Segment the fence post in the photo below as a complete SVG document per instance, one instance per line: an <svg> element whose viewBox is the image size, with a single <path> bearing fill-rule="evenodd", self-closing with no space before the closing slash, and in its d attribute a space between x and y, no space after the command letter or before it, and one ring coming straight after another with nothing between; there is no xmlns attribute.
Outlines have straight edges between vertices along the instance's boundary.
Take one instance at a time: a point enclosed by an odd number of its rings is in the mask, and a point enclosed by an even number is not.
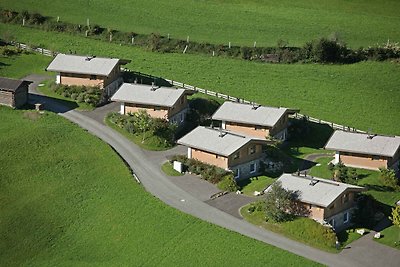
<svg viewBox="0 0 400 267"><path fill-rule="evenodd" d="M45 49L41 48L41 54L44 54L44 50Z"/></svg>

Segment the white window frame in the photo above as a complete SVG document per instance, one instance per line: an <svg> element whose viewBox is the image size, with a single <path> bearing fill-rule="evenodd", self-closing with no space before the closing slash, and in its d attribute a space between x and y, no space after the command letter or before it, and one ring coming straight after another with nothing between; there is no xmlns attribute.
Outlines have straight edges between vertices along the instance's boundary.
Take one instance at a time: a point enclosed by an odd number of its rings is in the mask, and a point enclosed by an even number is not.
<svg viewBox="0 0 400 267"><path fill-rule="evenodd" d="M334 228L335 228L335 220L333 217L329 222L330 225Z"/></svg>
<svg viewBox="0 0 400 267"><path fill-rule="evenodd" d="M240 178L240 168L236 168L238 169L235 169L234 174L235 176L234 177L235 179Z"/></svg>
<svg viewBox="0 0 400 267"><path fill-rule="evenodd" d="M255 173L257 169L257 164L255 163L251 163L250 166L250 173ZM253 171L252 169L251 171L252 167L251 169L252 164L254 167Z"/></svg>
<svg viewBox="0 0 400 267"><path fill-rule="evenodd" d="M343 216L343 223L348 223L349 221L349 217L350 217L348 212L345 212Z"/></svg>

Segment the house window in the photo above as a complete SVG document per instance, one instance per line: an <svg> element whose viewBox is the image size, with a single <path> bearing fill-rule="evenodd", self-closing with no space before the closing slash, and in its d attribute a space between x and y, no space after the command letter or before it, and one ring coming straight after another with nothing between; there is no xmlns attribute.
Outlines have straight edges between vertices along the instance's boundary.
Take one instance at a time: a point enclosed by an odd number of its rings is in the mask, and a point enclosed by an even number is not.
<svg viewBox="0 0 400 267"><path fill-rule="evenodd" d="M348 194L344 194L342 198L342 202L345 203L348 201Z"/></svg>
<svg viewBox="0 0 400 267"><path fill-rule="evenodd" d="M96 80L97 79L96 75L90 75L90 80Z"/></svg>
<svg viewBox="0 0 400 267"><path fill-rule="evenodd" d="M347 223L349 220L349 213L347 212L345 213L344 214L343 219L343 223Z"/></svg>
<svg viewBox="0 0 400 267"><path fill-rule="evenodd" d="M184 120L184 115L182 112L180 115L180 121L183 122Z"/></svg>
<svg viewBox="0 0 400 267"><path fill-rule="evenodd" d="M328 222L334 229L335 225L335 221L336 220L332 219Z"/></svg>
<svg viewBox="0 0 400 267"><path fill-rule="evenodd" d="M234 172L234 178L236 179L240 177L240 169L238 168L239 169L235 169Z"/></svg>
<svg viewBox="0 0 400 267"><path fill-rule="evenodd" d="M251 165L250 163L250 173L255 173L256 171L256 163L252 163Z"/></svg>
<svg viewBox="0 0 400 267"><path fill-rule="evenodd" d="M249 155L254 154L256 150L256 148L253 144L253 146L249 147Z"/></svg>
<svg viewBox="0 0 400 267"><path fill-rule="evenodd" d="M215 155L215 158L218 159L220 157L217 155Z"/></svg>
<svg viewBox="0 0 400 267"><path fill-rule="evenodd" d="M233 159L237 159L240 158L240 152L238 152L233 155Z"/></svg>

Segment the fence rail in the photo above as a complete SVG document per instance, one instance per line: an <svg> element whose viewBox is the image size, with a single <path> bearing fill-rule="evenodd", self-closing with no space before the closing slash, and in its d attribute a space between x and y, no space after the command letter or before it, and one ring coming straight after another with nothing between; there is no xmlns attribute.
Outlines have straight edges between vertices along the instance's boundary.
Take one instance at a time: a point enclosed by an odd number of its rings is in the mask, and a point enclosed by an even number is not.
<svg viewBox="0 0 400 267"><path fill-rule="evenodd" d="M239 98L225 94L220 93L210 90L201 88L187 84L172 80L164 78L165 81L169 82L173 86L179 87L197 92L211 96L224 99L229 101L247 104L258 105L258 103ZM298 119L303 119L307 120L311 122L322 124L326 124L337 130L349 131L363 133L367 132L354 128L355 127L346 126L323 120L315 118L300 113L296 113L291 117ZM40 53L44 55L54 57L59 53L53 51L42 48L34 47L21 43L15 42L11 42L11 46L12 45L24 50L33 51ZM134 74L151 78L155 79L164 79L149 74L139 72L124 68L123 70L131 72Z"/></svg>

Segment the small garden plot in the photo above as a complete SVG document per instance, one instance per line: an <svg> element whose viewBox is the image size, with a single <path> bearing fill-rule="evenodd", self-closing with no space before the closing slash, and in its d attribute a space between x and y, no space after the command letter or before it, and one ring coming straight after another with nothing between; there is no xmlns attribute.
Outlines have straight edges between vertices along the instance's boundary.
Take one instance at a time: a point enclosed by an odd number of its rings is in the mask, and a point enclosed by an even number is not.
<svg viewBox="0 0 400 267"><path fill-rule="evenodd" d="M211 165L207 164L195 159L188 159L186 156L178 155L172 158L170 162L177 161L183 163L189 173L192 173L198 175L203 179L217 185L219 189L226 191L234 192L239 188L237 185L232 173L221 168Z"/></svg>
<svg viewBox="0 0 400 267"><path fill-rule="evenodd" d="M175 137L176 125L170 123L164 119L150 117L145 110L127 115L122 115L118 113L109 113L105 119L107 125L118 131L136 144L145 149L152 150L165 150L174 146L175 142Z"/></svg>
<svg viewBox="0 0 400 267"><path fill-rule="evenodd" d="M238 186L239 186L242 193L246 195L253 196L255 195L255 192L260 192L260 193L275 181L275 179L269 176L263 175L261 176L253 177L249 179L243 180L238 182Z"/></svg>
<svg viewBox="0 0 400 267"><path fill-rule="evenodd" d="M83 103L93 108L98 106L106 100L103 96L103 90L98 87L76 86L71 86L56 84L52 81L49 85L49 90L67 99L69 99L81 104Z"/></svg>
<svg viewBox="0 0 400 267"><path fill-rule="evenodd" d="M249 204L241 208L240 213L245 219L251 223L280 234L292 239L323 250L331 252L336 252L335 244L336 240L336 235L331 228L325 227L311 219L302 217L297 217L290 221L280 222L279 223L266 220L265 204L261 202Z"/></svg>

